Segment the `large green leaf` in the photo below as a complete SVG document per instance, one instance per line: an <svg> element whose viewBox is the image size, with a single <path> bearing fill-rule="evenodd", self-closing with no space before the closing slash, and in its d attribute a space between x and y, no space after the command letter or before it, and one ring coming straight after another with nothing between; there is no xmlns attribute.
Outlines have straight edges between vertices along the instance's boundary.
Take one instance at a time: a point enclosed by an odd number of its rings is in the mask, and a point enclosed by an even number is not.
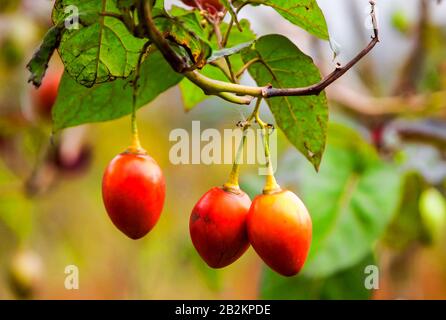
<svg viewBox="0 0 446 320"><path fill-rule="evenodd" d="M190 110L201 102L208 98L201 89L187 79L185 79L181 82L180 86L184 103L185 110L189 111ZM249 22L246 20L241 20L240 24L243 29L242 33L236 28L233 29L228 40L227 47L232 48L236 47L240 45L242 46L254 40L256 36L251 30ZM224 81L229 81L220 70L215 67L207 64L200 72L204 75L213 79ZM238 50L231 49L233 52L224 51L217 52L217 54L230 55L232 52L230 59L233 70L236 71L244 65ZM222 33L226 32L228 25L223 23L222 28ZM215 49L216 47L215 40L212 44Z"/></svg>
<svg viewBox="0 0 446 320"><path fill-rule="evenodd" d="M260 294L262 299L317 300L338 300L342 299L355 300L362 300L369 299L374 291L365 288L365 280L367 276L365 272L366 267L375 264L373 255L369 253L366 257L356 265L325 278L314 278L303 275L291 278L282 277L269 269L265 269L262 279Z"/></svg>
<svg viewBox="0 0 446 320"><path fill-rule="evenodd" d="M397 208L399 202L401 190L401 177L395 167L380 160L374 149L363 140L354 130L338 125L334 125L330 128L328 145L324 161L319 174L309 169L299 168L297 180L300 192L313 220L313 238L310 253L303 271L306 276L319 277L326 277L344 269L349 268L361 261L370 251L373 245L384 232Z"/></svg>
<svg viewBox="0 0 446 320"><path fill-rule="evenodd" d="M265 5L273 8L286 19L292 23L304 29L310 33L320 38L325 40L329 39L329 36L326 22L323 14L316 1L317 0L236 0L232 2L236 6L240 6L249 3L255 5Z"/></svg>
<svg viewBox="0 0 446 320"><path fill-rule="evenodd" d="M429 185L419 173L412 172L406 175L402 195L402 200L396 214L389 225L383 238L383 242L388 246L397 250L405 250L415 243L423 243L425 244L430 242L429 232L423 222L420 210L420 200L424 191L428 189Z"/></svg>
<svg viewBox="0 0 446 320"><path fill-rule="evenodd" d="M252 48L242 52L242 57L245 63L257 58L261 60L249 68L250 73L259 86L265 86L270 84L277 88L284 88L305 87L317 83L321 80L320 72L310 57L301 52L289 39L280 35L267 35L257 40ZM266 100L276 120L277 124L283 131L289 140L314 166L318 168L325 148L328 117L328 108L325 93L323 92L318 96L292 97L277 97Z"/></svg>
<svg viewBox="0 0 446 320"><path fill-rule="evenodd" d="M65 73L62 79L57 100L53 110L54 131L86 123L104 121L116 119L131 113L132 107L132 87L128 80L120 79L113 82L102 84L97 84L91 88L87 88L74 81L69 74ZM148 56L141 67L141 76L139 80L139 92L137 103L138 108L145 105L155 99L158 95L176 84L182 79L182 75L174 72L158 50Z"/></svg>
<svg viewBox="0 0 446 320"><path fill-rule="evenodd" d="M115 0L57 0L53 12L53 20L56 26L62 24L67 17L66 8L71 5L77 7L79 11L79 28L66 29L62 36L59 48L59 53L69 74L79 83L90 88L95 84L107 82L115 79L128 77L135 69L140 51L144 43L144 40L133 37L121 21L113 17L106 17L101 14L106 12L113 13L119 13Z"/></svg>

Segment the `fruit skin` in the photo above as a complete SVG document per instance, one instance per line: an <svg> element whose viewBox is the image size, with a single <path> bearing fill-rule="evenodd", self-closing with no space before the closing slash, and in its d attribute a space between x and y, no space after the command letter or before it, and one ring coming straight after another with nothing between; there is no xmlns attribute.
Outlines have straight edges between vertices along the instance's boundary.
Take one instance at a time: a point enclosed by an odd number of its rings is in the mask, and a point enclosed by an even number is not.
<svg viewBox="0 0 446 320"><path fill-rule="evenodd" d="M196 2L193 0L181 0L183 3L189 6L193 7L197 7L197 3L202 8L212 14L216 14L219 12L223 12L225 9L224 5L218 0L196 0Z"/></svg>
<svg viewBox="0 0 446 320"><path fill-rule="evenodd" d="M292 276L297 274L301 269L304 264L310 248L312 233L312 223L311 218L303 203L292 191L283 190L276 193L259 195L254 199L249 211L247 221L247 227L249 239L252 246L265 263L275 271L284 276Z"/></svg>
<svg viewBox="0 0 446 320"><path fill-rule="evenodd" d="M242 191L237 194L219 187L214 187L201 197L193 209L190 219L189 228L192 241L196 249L205 262L212 268L222 268L227 266L235 261L249 248L249 244L246 227L246 219L251 203L249 196Z"/></svg>
<svg viewBox="0 0 446 320"><path fill-rule="evenodd" d="M102 188L103 201L108 214L116 227L132 239L139 239L148 233L156 224L161 214L165 198L165 180L162 172L155 160L145 153L141 152L124 152L115 157L110 163L106 169L103 177Z"/></svg>

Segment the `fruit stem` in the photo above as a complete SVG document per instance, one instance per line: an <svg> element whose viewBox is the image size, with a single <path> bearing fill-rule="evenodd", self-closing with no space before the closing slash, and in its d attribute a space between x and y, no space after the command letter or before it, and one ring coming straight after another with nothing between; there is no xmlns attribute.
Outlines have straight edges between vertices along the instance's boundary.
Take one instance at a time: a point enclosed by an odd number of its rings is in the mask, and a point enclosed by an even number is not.
<svg viewBox="0 0 446 320"><path fill-rule="evenodd" d="M145 152L141 145L139 137L136 116L136 108L138 92L138 83L140 76L140 71L143 58L147 51L150 46L151 42L149 41L144 44L144 45L139 55L137 65L133 82L132 103L131 125L132 137L132 142L128 149L129 152L136 153L140 153Z"/></svg>
<svg viewBox="0 0 446 320"><path fill-rule="evenodd" d="M134 104L131 118L132 134L132 142L129 148L132 151L137 152L142 150L142 148L139 137L137 124L136 117L136 109Z"/></svg>
<svg viewBox="0 0 446 320"><path fill-rule="evenodd" d="M265 155L267 170L265 185L263 189L263 194L269 194L277 192L281 190L281 188L277 182L274 175L274 171L272 165L269 146L269 129L267 124L261 120L260 115L260 107L261 99L258 100L254 115L256 121L262 130L263 143L264 147Z"/></svg>
<svg viewBox="0 0 446 320"><path fill-rule="evenodd" d="M227 191L233 191L240 192L239 181L240 165L241 159L246 141L246 131L251 125L252 121L256 116L260 107L261 101L261 97L257 101L255 108L253 112L243 124L241 124L243 132L243 136L237 152L236 158L233 165L228 181L224 184L223 188Z"/></svg>
<svg viewBox="0 0 446 320"><path fill-rule="evenodd" d="M232 169L230 173L228 181L224 184L224 189L227 191L236 191L236 192L240 191L239 183L240 163L244 148L244 147L246 140L246 128L250 125L247 125L243 127L243 136L240 143L239 148L238 148L236 157L233 164Z"/></svg>

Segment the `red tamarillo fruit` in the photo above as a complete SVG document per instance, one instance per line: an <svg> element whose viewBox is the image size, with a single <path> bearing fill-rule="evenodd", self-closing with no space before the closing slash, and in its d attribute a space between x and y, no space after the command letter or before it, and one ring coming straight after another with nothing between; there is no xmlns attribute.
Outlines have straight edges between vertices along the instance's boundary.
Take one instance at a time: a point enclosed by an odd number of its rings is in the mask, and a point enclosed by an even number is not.
<svg viewBox="0 0 446 320"><path fill-rule="evenodd" d="M228 266L239 258L248 248L249 244L246 227L246 219L249 208L251 204L251 200L247 194L240 190L236 192L222 188L214 187L205 194L198 202L193 209L190 219L190 233L193 244L200 255L211 268L222 268Z"/></svg>
<svg viewBox="0 0 446 320"><path fill-rule="evenodd" d="M275 271L284 276L292 276L297 274L301 269L304 264L310 248L312 233L312 222L307 210L302 202L292 191L281 190L270 194L263 194L258 196L254 199L249 211L247 222L247 227L249 239L252 246L265 263Z"/></svg>
<svg viewBox="0 0 446 320"><path fill-rule="evenodd" d="M103 178L102 189L103 201L108 214L115 226L125 234L132 239L138 239L146 235L156 224L161 214L165 198L165 182L162 171L154 159L149 156L145 151L141 150L135 151L130 150L116 156L109 164L105 171Z"/></svg>

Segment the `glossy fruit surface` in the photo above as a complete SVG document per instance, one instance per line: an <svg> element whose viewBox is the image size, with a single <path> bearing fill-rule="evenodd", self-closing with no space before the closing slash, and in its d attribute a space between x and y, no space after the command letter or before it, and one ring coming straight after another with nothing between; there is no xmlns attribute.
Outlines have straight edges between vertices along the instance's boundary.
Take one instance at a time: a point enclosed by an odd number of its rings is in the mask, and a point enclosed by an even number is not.
<svg viewBox="0 0 446 320"><path fill-rule="evenodd" d="M200 255L211 268L222 268L227 266L237 260L248 248L249 244L246 227L246 218L251 202L249 196L242 191L237 194L218 187L214 187L203 196L193 208L189 223L191 239L196 249Z"/></svg>
<svg viewBox="0 0 446 320"><path fill-rule="evenodd" d="M252 246L265 263L275 271L285 276L292 276L298 273L304 264L310 248L312 233L312 222L307 210L301 200L293 193L287 190L283 190L276 193L259 195L254 199L248 214L247 225L249 239Z"/></svg>
<svg viewBox="0 0 446 320"><path fill-rule="evenodd" d="M221 12L225 10L225 8L222 3L218 0L182 0L183 3L189 6L193 7L197 7L201 6L201 8L207 11L212 14L217 14L215 13Z"/></svg>
<svg viewBox="0 0 446 320"><path fill-rule="evenodd" d="M144 236L154 227L158 220L162 211L165 197L165 182L162 171L154 159L144 153L125 152L115 157L107 167L103 177L102 192L104 204L108 214L115 226L129 237L133 239L138 239Z"/></svg>

